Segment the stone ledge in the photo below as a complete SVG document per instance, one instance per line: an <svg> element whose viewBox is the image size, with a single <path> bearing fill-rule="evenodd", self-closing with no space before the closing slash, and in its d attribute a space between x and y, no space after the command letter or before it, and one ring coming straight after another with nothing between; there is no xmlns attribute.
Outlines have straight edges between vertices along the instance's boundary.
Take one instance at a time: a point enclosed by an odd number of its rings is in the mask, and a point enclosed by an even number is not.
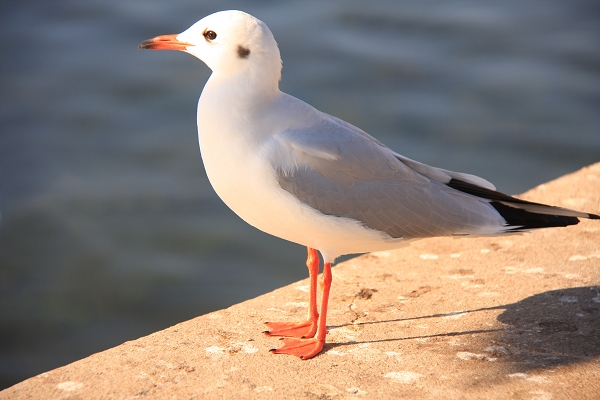
<svg viewBox="0 0 600 400"><path fill-rule="evenodd" d="M333 399L370 398L528 399L599 398L600 388L600 221L583 220L579 225L510 236L465 239L439 238L423 240L396 251L372 253L335 266L328 324L330 332L324 353L306 362L290 356L271 355L267 350L279 346L278 340L261 335L264 321L303 319L306 310L307 280L299 282L237 305L199 317L42 374L0 392L0 399L39 399L308 398ZM600 214L600 162L528 191L523 198ZM303 260L298 260L298 268L303 268Z"/></svg>

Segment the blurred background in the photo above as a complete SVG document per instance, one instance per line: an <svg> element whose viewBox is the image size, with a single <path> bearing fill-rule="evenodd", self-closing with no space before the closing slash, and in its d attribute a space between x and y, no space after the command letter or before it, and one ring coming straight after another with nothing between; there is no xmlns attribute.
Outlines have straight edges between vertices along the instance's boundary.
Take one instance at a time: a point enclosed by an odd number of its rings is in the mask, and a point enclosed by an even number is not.
<svg viewBox="0 0 600 400"><path fill-rule="evenodd" d="M138 43L155 35L181 32L203 16L222 9L243 9L266 22L278 41L284 62L282 89L328 113L354 123L405 156L443 168L476 174L494 182L500 191L517 193L600 160L600 3L596 0L428 0L312 1L146 0L60 1L22 0L0 4L0 128L2 224L0 271L0 387L6 387L31 376L216 309L223 308L305 277L305 248L269 236L246 225L222 204L209 185L199 155L195 122L197 99L211 71L199 61L184 53L137 51Z"/></svg>

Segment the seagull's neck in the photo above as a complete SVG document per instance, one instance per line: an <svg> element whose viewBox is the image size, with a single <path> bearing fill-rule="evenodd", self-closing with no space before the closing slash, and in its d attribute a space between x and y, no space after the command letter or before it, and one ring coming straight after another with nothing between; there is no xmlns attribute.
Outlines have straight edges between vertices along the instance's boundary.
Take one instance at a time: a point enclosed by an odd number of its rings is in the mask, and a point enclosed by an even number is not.
<svg viewBox="0 0 600 400"><path fill-rule="evenodd" d="M270 80L266 74L260 72L252 74L247 71L223 74L213 72L202 91L198 107L198 123L201 131L207 131L208 126L219 126L223 128L236 121L250 120L257 121L281 95L278 85L278 80L271 75Z"/></svg>
<svg viewBox="0 0 600 400"><path fill-rule="evenodd" d="M235 148L246 151L255 148L272 134L268 126L263 125L269 117L270 111L281 96L277 81L263 79L259 76L248 76L248 74L225 74L213 73L205 85L199 101L197 118L200 147L204 157L206 150L210 148L216 157L219 152L219 157L232 156L231 150Z"/></svg>
<svg viewBox="0 0 600 400"><path fill-rule="evenodd" d="M213 72L205 86L202 96L210 96L211 99L221 99L229 103L234 102L236 106L244 108L245 105L250 106L258 101L267 101L280 93L279 88L279 71L276 76L272 71L261 71L243 70L238 72L228 73L223 73Z"/></svg>

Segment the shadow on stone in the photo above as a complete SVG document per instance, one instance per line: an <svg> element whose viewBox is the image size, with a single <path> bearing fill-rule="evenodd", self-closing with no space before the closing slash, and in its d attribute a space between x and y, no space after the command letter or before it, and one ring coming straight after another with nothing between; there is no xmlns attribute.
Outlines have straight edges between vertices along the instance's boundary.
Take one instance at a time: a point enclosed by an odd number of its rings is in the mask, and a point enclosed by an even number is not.
<svg viewBox="0 0 600 400"><path fill-rule="evenodd" d="M471 344L477 347L482 346L493 350L489 357L497 357L502 361L516 364L510 369L524 371L591 360L600 355L600 286L590 286L549 291L528 297L513 304L415 317L355 323L355 325L365 325L400 322L424 319L449 317L453 315L503 309L497 320L508 326L500 328L466 330L368 341L355 341L344 343L327 343L326 349L344 346L349 344L386 342L458 336L486 335L487 340L475 341ZM353 324L330 326L337 328ZM495 345L489 347L490 342Z"/></svg>
<svg viewBox="0 0 600 400"><path fill-rule="evenodd" d="M524 370L567 364L589 360L600 355L600 286L592 286L555 290L542 293L526 298L516 303L505 306L505 311L497 317L498 321L511 326L499 335L496 342L510 345L510 359L519 363Z"/></svg>

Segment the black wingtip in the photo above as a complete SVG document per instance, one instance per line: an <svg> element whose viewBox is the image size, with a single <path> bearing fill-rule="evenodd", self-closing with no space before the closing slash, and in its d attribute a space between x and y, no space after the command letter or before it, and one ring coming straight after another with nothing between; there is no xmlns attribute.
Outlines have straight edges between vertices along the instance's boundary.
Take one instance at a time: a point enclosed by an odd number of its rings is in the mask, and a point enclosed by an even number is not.
<svg viewBox="0 0 600 400"><path fill-rule="evenodd" d="M534 229L552 227L563 227L571 225L575 225L579 223L579 217L586 217L592 219L600 219L599 215L587 213L574 212L575 216L564 215L564 211L570 210L560 209L561 213L553 214L552 212L555 207L516 198L497 191L481 187L477 185L459 180L453 178L446 184L454 189L479 197L490 200L490 205L494 207L505 220L509 231L523 231ZM548 212L542 213L527 210L528 206L533 206L546 207Z"/></svg>
<svg viewBox="0 0 600 400"><path fill-rule="evenodd" d="M489 204L494 207L505 220L508 227L515 227L510 231L517 231L553 227L564 227L577 224L580 222L577 217L556 215L542 214L527 211L521 208L513 207L497 201L493 201Z"/></svg>

